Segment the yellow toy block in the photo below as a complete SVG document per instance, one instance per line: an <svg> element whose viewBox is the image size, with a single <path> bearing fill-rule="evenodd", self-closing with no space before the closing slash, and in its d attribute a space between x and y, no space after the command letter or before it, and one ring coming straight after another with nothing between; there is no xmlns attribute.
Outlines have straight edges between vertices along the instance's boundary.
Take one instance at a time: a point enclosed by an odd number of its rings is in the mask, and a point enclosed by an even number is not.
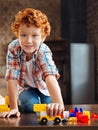
<svg viewBox="0 0 98 130"><path fill-rule="evenodd" d="M36 112L46 111L46 104L34 104L33 106L33 110Z"/></svg>
<svg viewBox="0 0 98 130"><path fill-rule="evenodd" d="M83 111L84 114L88 116L88 119L90 119L90 111Z"/></svg>
<svg viewBox="0 0 98 130"><path fill-rule="evenodd" d="M70 117L68 120L68 122L77 122L77 118L75 117Z"/></svg>
<svg viewBox="0 0 98 130"><path fill-rule="evenodd" d="M0 105L0 112L6 112L10 111L10 107L9 109L8 105Z"/></svg>

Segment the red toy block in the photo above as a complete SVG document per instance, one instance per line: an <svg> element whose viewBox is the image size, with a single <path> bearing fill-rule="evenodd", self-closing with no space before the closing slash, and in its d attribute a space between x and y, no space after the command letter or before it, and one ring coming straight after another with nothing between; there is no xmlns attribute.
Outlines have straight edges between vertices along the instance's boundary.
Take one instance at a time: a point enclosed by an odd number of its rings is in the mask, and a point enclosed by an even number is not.
<svg viewBox="0 0 98 130"><path fill-rule="evenodd" d="M68 111L71 113L74 113L74 109L72 109Z"/></svg>
<svg viewBox="0 0 98 130"><path fill-rule="evenodd" d="M98 114L92 113L91 112L91 117L94 118L98 118Z"/></svg>
<svg viewBox="0 0 98 130"><path fill-rule="evenodd" d="M79 111L76 115L77 119L78 122L87 123L88 123L88 119L89 120L87 115L84 114L80 112Z"/></svg>

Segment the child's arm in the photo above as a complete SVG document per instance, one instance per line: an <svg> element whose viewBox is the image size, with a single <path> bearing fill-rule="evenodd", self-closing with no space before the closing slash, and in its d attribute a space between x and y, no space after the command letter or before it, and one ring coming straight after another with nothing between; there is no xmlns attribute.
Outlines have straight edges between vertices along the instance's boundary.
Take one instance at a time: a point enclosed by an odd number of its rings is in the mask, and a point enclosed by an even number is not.
<svg viewBox="0 0 98 130"><path fill-rule="evenodd" d="M7 83L8 89L8 93L10 104L10 109L18 109L17 98L17 80L8 80L8 85Z"/></svg>
<svg viewBox="0 0 98 130"><path fill-rule="evenodd" d="M48 115L52 116L55 115L55 116L59 114L61 114L64 109L64 105L61 93L60 87L57 80L56 81L56 77L53 75L48 75L46 78L46 83L51 96L53 101L53 103L49 104L47 110Z"/></svg>
<svg viewBox="0 0 98 130"><path fill-rule="evenodd" d="M18 109L17 98L17 80L8 80L8 82L7 86L9 99L10 107L10 111L8 112L3 113L5 112L1 113L0 112L0 117L11 117L9 116L14 115L18 117L19 115L20 117L20 113Z"/></svg>

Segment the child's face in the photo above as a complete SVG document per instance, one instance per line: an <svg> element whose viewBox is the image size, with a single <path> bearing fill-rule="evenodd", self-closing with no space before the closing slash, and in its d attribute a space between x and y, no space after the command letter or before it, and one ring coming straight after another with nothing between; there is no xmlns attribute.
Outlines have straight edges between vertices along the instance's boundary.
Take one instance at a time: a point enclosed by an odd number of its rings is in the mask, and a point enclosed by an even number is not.
<svg viewBox="0 0 98 130"><path fill-rule="evenodd" d="M21 25L19 29L19 33L18 37L19 35L18 39L19 37L19 42L21 47L25 52L27 55L32 54L37 50L38 50L39 47L42 41L43 41L42 36L41 29L34 26L27 27L26 25Z"/></svg>

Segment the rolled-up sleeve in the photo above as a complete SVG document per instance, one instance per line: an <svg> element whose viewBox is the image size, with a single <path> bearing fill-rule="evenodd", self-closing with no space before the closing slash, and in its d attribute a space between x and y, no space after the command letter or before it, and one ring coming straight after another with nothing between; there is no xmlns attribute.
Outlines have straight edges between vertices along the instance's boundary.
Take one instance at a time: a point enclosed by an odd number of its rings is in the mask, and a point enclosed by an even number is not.
<svg viewBox="0 0 98 130"><path fill-rule="evenodd" d="M8 46L8 50L6 60L6 71L5 78L6 80L11 79L17 79L18 80L19 79L20 71L19 64L17 56L14 51L15 50L9 47L11 46Z"/></svg>
<svg viewBox="0 0 98 130"><path fill-rule="evenodd" d="M60 75L54 61L52 57L52 53L50 49L47 45L44 44L40 47L38 59L40 68L41 68L42 74L43 79L46 79L44 78L48 75L55 75L57 79L61 76Z"/></svg>

